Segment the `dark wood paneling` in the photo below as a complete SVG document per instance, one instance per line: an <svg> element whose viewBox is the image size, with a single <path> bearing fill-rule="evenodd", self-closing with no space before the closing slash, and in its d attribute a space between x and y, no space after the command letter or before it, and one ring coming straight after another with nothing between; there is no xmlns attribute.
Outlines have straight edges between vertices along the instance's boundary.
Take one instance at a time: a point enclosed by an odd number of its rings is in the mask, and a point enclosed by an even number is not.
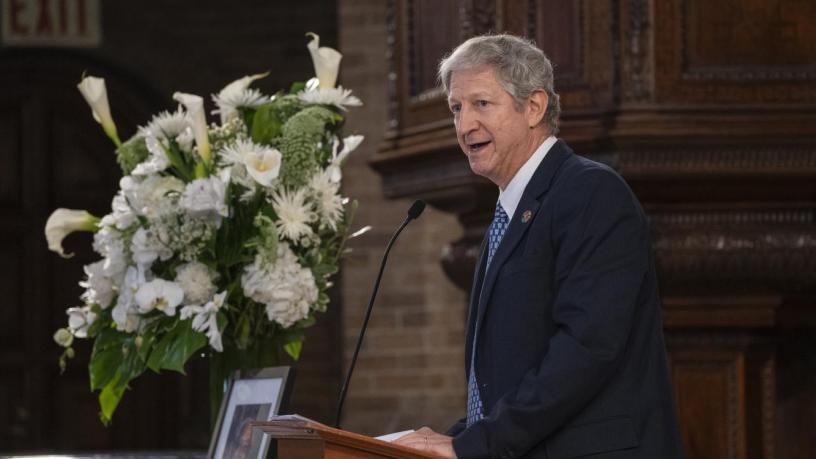
<svg viewBox="0 0 816 459"><path fill-rule="evenodd" d="M8 104L0 114L0 141L7 153L0 156L0 207L7 211L19 209L20 203L20 175L21 170L20 157L20 113L19 106L15 104Z"/></svg>
<svg viewBox="0 0 816 459"><path fill-rule="evenodd" d="M32 306L25 304L22 289L22 269L23 253L20 234L13 231L0 231L0 282L0 289L5 303L14 307L0 308L0 357L15 347L22 341L24 330L22 326L27 308Z"/></svg>
<svg viewBox="0 0 816 459"><path fill-rule="evenodd" d="M663 0L654 3L655 30L654 35L657 97L660 102L688 104L783 103L799 104L816 101L816 89L812 83L816 76L816 47L813 43L816 31L812 21L814 6L812 2L797 0L748 1L726 0L707 2L696 0Z"/></svg>
<svg viewBox="0 0 816 459"><path fill-rule="evenodd" d="M454 46L459 40L459 30L449 25L455 23L458 18L459 11L456 2L440 2L433 0L411 0L408 4L410 20L408 40L411 44L409 65L410 87L409 94L411 98L422 97L430 91L437 90L437 67L444 54Z"/></svg>
<svg viewBox="0 0 816 459"><path fill-rule="evenodd" d="M583 2L578 1L544 0L538 3L536 11L536 43L558 67L557 77L558 83L567 82L567 84L577 81L583 81L584 72L584 57Z"/></svg>

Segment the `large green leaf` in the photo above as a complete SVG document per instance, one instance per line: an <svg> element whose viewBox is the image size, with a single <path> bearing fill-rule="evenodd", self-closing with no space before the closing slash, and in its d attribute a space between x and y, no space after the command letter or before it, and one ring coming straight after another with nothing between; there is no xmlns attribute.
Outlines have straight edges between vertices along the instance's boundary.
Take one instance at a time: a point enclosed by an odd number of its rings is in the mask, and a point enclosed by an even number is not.
<svg viewBox="0 0 816 459"><path fill-rule="evenodd" d="M122 376L118 374L116 379L109 382L102 390L99 396L100 412L100 417L104 425L108 425L111 419L113 414L121 399L127 386L127 381L122 382Z"/></svg>
<svg viewBox="0 0 816 459"><path fill-rule="evenodd" d="M253 142L261 144L268 144L273 139L280 136L283 123L280 120L273 104L268 103L258 107L253 117L250 134Z"/></svg>
<svg viewBox="0 0 816 459"><path fill-rule="evenodd" d="M110 383L114 378L118 369L122 362L123 358L122 350L125 342L126 335L112 328L105 328L100 331L96 338L91 357L89 366L89 370L91 390L96 390L101 389Z"/></svg>
<svg viewBox="0 0 816 459"><path fill-rule="evenodd" d="M207 338L201 333L193 330L191 326L191 319L177 322L176 326L171 330L155 344L148 360L147 365L151 370L158 372L163 369L173 370L184 374L184 365L193 354L207 344Z"/></svg>

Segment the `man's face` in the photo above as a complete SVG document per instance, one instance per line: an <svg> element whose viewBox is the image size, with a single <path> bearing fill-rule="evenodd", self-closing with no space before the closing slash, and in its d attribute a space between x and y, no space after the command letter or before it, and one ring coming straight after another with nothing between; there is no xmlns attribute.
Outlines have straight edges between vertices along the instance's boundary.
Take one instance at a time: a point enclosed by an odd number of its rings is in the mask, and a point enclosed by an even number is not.
<svg viewBox="0 0 816 459"><path fill-rule="evenodd" d="M459 145L468 158L470 166L474 173L485 177L504 189L515 174L540 144L542 140L539 129L530 129L531 124L536 124L529 111L529 103L525 104L521 112L516 110L511 96L503 88L495 77L492 69L480 69L468 71L457 71L452 73L448 101L453 114Z"/></svg>

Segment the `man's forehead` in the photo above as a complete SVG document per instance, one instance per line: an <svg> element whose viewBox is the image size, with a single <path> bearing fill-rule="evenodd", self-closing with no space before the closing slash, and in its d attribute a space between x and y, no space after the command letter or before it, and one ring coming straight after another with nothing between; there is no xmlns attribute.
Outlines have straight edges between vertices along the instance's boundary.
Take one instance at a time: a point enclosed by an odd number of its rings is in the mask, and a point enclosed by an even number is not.
<svg viewBox="0 0 816 459"><path fill-rule="evenodd" d="M503 91L503 88L495 76L495 74L489 67L484 69L455 71L451 75L451 80L450 89L448 95L449 100L461 97L471 97L483 95L485 96L494 95L498 92Z"/></svg>

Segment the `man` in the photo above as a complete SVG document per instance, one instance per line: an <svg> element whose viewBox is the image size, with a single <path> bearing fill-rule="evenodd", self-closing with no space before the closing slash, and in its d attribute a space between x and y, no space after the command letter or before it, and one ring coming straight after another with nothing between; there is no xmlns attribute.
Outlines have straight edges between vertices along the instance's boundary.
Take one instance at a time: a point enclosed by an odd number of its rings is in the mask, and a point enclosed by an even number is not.
<svg viewBox="0 0 816 459"><path fill-rule="evenodd" d="M553 87L552 66L541 50L526 40L508 35L489 35L469 39L441 62L439 72L454 118L458 141L473 171L497 184L500 191L494 219L488 230L477 267L470 302L465 364L468 381L468 414L443 436L425 427L397 441L401 444L447 457L486 458L679 458L682 454L666 360L655 271L646 216L625 182L610 168L575 155L563 141L557 140L559 101Z"/></svg>

